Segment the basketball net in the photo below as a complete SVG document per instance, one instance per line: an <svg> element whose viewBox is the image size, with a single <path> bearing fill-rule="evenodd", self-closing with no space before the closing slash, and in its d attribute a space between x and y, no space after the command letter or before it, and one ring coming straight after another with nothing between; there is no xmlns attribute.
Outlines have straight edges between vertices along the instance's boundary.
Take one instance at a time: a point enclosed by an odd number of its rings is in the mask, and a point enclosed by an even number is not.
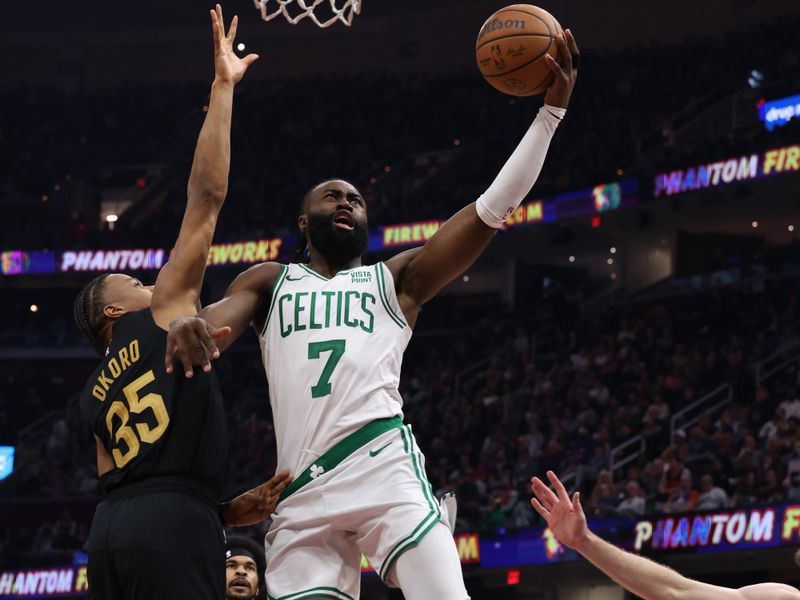
<svg viewBox="0 0 800 600"><path fill-rule="evenodd" d="M282 14L289 23L294 25L305 18L310 18L318 27L327 28L338 21L350 27L355 14L360 14L361 0L254 0L255 6L259 10L264 21L269 21ZM327 18L315 14L315 9L325 2L329 3L331 16Z"/></svg>

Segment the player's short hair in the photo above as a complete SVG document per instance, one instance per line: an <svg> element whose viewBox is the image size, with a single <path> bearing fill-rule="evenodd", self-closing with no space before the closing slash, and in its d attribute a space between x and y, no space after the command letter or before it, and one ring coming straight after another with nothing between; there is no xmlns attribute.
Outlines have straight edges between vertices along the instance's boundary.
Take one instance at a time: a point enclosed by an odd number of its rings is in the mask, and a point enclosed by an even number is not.
<svg viewBox="0 0 800 600"><path fill-rule="evenodd" d="M239 549L243 549L253 556L258 573L258 588L260 592L263 589L264 583L264 575L266 568L266 560L264 547L249 537L243 535L235 534L227 536L226 547L226 560L231 557L229 552Z"/></svg>
<svg viewBox="0 0 800 600"><path fill-rule="evenodd" d="M75 300L73 308L73 315L76 325L100 355L104 354L105 349L101 334L102 327L106 324L106 318L103 312L104 306L104 300L105 284L108 274L103 274L94 279L81 289Z"/></svg>

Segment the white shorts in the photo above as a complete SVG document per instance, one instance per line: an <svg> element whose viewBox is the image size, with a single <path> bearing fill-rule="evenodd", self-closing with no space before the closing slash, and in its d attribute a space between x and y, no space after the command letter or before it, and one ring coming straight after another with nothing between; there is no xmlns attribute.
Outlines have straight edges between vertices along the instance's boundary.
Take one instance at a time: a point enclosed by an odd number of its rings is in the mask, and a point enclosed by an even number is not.
<svg viewBox="0 0 800 600"><path fill-rule="evenodd" d="M324 466L327 453L306 471L305 484L280 502L266 538L267 558L266 584L270 600L299 600L307 598L331 598L339 600L352 600L360 595L360 554L364 554L380 577L388 583L392 566L402 553L415 546L443 516L424 470L425 459L418 448L410 427L396 418L396 426L355 449L334 466Z"/></svg>

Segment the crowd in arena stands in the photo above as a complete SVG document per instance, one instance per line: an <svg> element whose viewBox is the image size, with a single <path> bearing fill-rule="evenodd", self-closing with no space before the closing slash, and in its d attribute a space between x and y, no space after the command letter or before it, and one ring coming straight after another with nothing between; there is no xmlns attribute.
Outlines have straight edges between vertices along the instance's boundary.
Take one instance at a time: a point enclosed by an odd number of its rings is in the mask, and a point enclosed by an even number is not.
<svg viewBox="0 0 800 600"><path fill-rule="evenodd" d="M336 175L355 181L372 202L371 215L373 224L446 217L483 192L533 118L536 102L499 95L474 72L445 75L362 74L353 78L301 81L263 81L256 78L241 87L236 103L230 201L236 207L223 213L217 238L229 240L293 231L300 199L311 183ZM182 213L188 167L206 93L204 84L163 86L120 90L85 96L50 90L22 90L0 98L0 202L8 205L0 230L7 247L36 248L171 244ZM763 71L765 84L777 91L800 80L800 59L793 43L799 19L791 19L714 39L628 47L611 51L584 51L580 81L536 189L537 195L585 186L622 177L646 176L651 170L722 156L736 146L750 151L756 145L797 138L797 125L759 136L720 131L690 145L675 145L675 130L687 113L705 108L711 95L744 89L751 69ZM166 180L166 200L156 213L135 228L128 225L125 214L116 225L116 235L106 229L97 232L101 172L105 167L155 162L179 165ZM415 161L408 157L433 150L438 157Z"/></svg>
<svg viewBox="0 0 800 600"><path fill-rule="evenodd" d="M424 370L405 380L404 392L408 418L426 444L429 474L439 492L456 490L463 524L518 526L534 521L527 505L529 475L551 469L574 478L572 486L582 490L594 515L641 507L638 488L642 488L649 509L678 510L676 487L681 482L677 464L662 467L673 454L694 472L696 485L708 486L701 476L727 473L725 463L706 469L702 458L723 456L718 439L699 427L714 427L717 421L702 421L670 446L670 415L724 382L731 384L736 402L727 411L745 406L738 419L751 419L753 428L772 416L771 406L764 405L764 413L748 410L753 393L749 367L798 335L798 296L792 285L771 283L760 289L734 293L717 290L638 307L614 306L558 338L559 352L549 361L546 356L527 358L525 334L510 338L490 366L468 387L469 391L453 398L442 357L430 356ZM624 481L614 481L608 467L610 449L640 433L645 437L646 453ZM745 442L744 429L734 421L735 436L727 441L737 449ZM733 496L739 481L714 481ZM652 478L657 472L659 485L665 469L672 473L662 487L654 490ZM771 395L791 400L796 392L789 387ZM781 486L786 473L778 468L775 473ZM418 390L413 389L416 380L428 382Z"/></svg>
<svg viewBox="0 0 800 600"><path fill-rule="evenodd" d="M736 400L715 417L704 416L687 431L678 431L673 442L666 447L656 446L648 453L651 459L642 466L631 467L619 481L613 481L609 472L603 471L591 491L589 509L591 514L598 517L620 514L642 515L652 510L664 513L676 513L688 511L713 511L727 508L798 500L800 496L800 398L797 391L800 386L800 362L796 362L791 368L768 384L757 388L754 395Z"/></svg>
<svg viewBox="0 0 800 600"><path fill-rule="evenodd" d="M529 505L529 477L553 469L582 491L587 511L593 516L701 510L800 497L800 372L796 365L756 389L750 367L798 338L798 279L782 277L642 302L626 300L582 318L567 310L556 316L550 337L518 317L475 319L469 330L432 335L421 332L407 352L401 386L406 420L411 423L427 458L426 471L438 495L454 490L459 500L459 530L525 526L539 522ZM267 479L275 469L275 437L267 401L266 384L255 343L250 339L216 363L229 410L230 454L227 493L231 495ZM53 422L36 451L27 450L14 477L0 488L0 497L98 499L92 439L73 401ZM670 415L725 382L732 386L733 403L671 436ZM638 434L644 435L646 451L622 473L609 472L609 450ZM20 532L7 524L0 545L17 538ZM66 526L55 521L41 525L44 534ZM252 529L255 536L263 534L268 522ZM85 540L85 536L59 535L58 539ZM77 522L68 531L82 530L86 523ZM45 553L56 549L45 544L38 549Z"/></svg>

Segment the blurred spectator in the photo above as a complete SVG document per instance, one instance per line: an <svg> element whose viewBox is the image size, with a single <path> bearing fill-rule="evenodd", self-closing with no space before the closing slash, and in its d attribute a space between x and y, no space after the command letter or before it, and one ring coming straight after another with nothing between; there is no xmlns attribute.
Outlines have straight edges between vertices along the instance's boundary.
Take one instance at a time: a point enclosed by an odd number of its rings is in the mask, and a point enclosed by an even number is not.
<svg viewBox="0 0 800 600"><path fill-rule="evenodd" d="M635 481L629 481L626 486L625 491L625 499L618 505L617 510L620 514L627 516L642 516L645 512L646 504L643 491L640 485Z"/></svg>
<svg viewBox="0 0 800 600"><path fill-rule="evenodd" d="M674 489L669 493L667 501L662 508L665 513L671 513L684 512L694 510L700 493L695 489L693 485L691 472L684 468L681 473L678 487Z"/></svg>
<svg viewBox="0 0 800 600"><path fill-rule="evenodd" d="M714 485L713 477L710 475L704 475L701 479L700 494L695 505L694 509L698 511L709 511L720 510L727 507L729 500L726 492L721 488Z"/></svg>

